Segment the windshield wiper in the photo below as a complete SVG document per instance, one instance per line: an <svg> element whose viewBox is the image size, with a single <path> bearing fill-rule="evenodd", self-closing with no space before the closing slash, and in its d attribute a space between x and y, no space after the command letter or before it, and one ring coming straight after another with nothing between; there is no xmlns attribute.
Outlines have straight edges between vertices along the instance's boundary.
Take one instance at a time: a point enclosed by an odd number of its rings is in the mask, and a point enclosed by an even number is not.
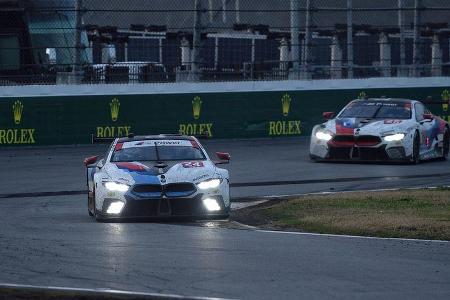
<svg viewBox="0 0 450 300"><path fill-rule="evenodd" d="M158 146L156 141L154 142L155 148L157 161L157 165L156 163L155 167L161 170L162 169L166 168L168 165L162 161L161 160L160 158Z"/></svg>

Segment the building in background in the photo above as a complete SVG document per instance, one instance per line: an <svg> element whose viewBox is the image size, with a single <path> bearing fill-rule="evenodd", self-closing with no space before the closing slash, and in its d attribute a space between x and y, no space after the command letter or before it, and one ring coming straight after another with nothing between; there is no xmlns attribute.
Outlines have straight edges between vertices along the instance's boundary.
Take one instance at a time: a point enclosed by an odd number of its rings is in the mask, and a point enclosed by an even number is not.
<svg viewBox="0 0 450 300"><path fill-rule="evenodd" d="M0 0L0 12L2 19L0 38L0 63L2 82L41 82L46 83L67 82L67 76L79 66L76 82L140 82L202 80L258 80L387 77L396 76L449 76L449 36L450 2L446 0L381 0L377 1L355 0L259 0L194 0L178 1L156 0L112 0L108 1L86 0L57 0L11 1ZM77 11L81 21L77 23ZM77 28L80 37L77 44Z"/></svg>

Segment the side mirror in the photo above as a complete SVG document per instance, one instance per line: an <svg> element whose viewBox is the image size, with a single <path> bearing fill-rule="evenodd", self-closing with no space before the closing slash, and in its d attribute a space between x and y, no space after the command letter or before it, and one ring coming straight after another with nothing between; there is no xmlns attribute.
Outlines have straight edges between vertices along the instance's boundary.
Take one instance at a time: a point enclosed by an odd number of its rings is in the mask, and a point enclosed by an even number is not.
<svg viewBox="0 0 450 300"><path fill-rule="evenodd" d="M216 162L214 163L216 164L228 164L231 158L231 157L229 153L221 152L216 152L217 157L222 161Z"/></svg>
<svg viewBox="0 0 450 300"><path fill-rule="evenodd" d="M99 156L93 156L85 158L83 162L86 167L93 164L97 162Z"/></svg>
<svg viewBox="0 0 450 300"><path fill-rule="evenodd" d="M325 120L329 120L334 118L335 114L334 112L323 112L323 117Z"/></svg>
<svg viewBox="0 0 450 300"><path fill-rule="evenodd" d="M423 119L426 120L431 120L429 121L433 120L434 116L430 113L426 113L424 114L423 115Z"/></svg>

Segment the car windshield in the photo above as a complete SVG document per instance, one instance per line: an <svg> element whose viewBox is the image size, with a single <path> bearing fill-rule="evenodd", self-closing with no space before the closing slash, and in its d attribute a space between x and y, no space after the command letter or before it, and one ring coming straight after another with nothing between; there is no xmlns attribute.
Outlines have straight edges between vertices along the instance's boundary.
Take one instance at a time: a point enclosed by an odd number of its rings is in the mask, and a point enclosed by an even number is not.
<svg viewBox="0 0 450 300"><path fill-rule="evenodd" d="M411 104L408 102L397 102L391 101L387 102L365 101L356 101L351 103L343 110L339 116L341 118L367 118L390 119L407 119L411 118Z"/></svg>
<svg viewBox="0 0 450 300"><path fill-rule="evenodd" d="M187 140L175 140L171 141L155 140L148 140L144 141L137 141L121 143L117 144L111 158L111 162L149 161L166 161L189 160L201 160L205 159L205 155L196 142L192 142Z"/></svg>

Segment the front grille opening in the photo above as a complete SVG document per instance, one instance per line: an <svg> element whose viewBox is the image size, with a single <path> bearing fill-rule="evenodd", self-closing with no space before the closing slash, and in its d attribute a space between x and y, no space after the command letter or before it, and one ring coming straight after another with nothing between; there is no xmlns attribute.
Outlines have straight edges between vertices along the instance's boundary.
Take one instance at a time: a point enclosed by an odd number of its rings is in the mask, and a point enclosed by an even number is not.
<svg viewBox="0 0 450 300"><path fill-rule="evenodd" d="M357 145L360 146L373 146L377 145L382 142L381 141L380 137L376 136L365 135L357 137L356 142Z"/></svg>
<svg viewBox="0 0 450 300"><path fill-rule="evenodd" d="M163 190L162 189L161 185L152 185L149 184L145 185L138 185L133 188L133 192L138 193L159 193Z"/></svg>
<svg viewBox="0 0 450 300"><path fill-rule="evenodd" d="M174 184L169 184L164 187L164 191L167 192L190 192L195 191L195 186L191 183L176 183Z"/></svg>

